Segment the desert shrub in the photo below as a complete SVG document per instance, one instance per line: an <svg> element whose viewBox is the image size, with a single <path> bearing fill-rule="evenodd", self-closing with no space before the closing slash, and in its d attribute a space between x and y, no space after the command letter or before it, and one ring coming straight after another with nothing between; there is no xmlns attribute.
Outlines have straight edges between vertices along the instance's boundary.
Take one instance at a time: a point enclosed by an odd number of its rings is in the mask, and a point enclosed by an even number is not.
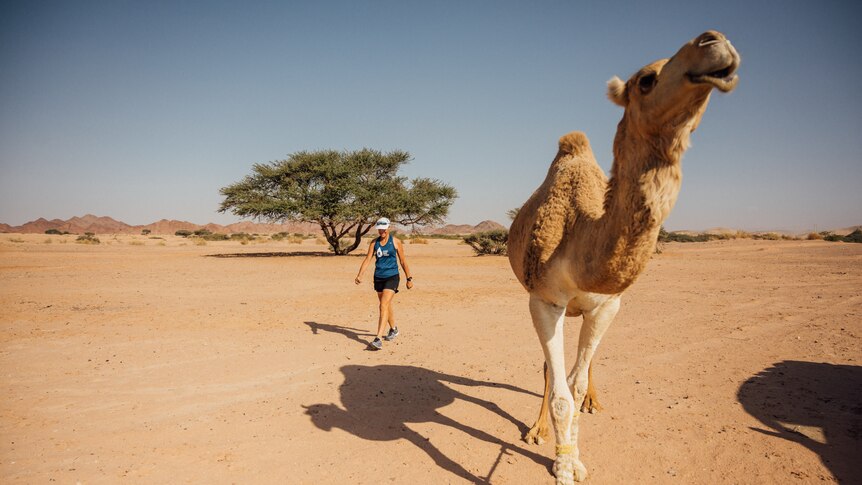
<svg viewBox="0 0 862 485"><path fill-rule="evenodd" d="M149 235L151 232L151 230L147 229L143 229L141 232L142 235Z"/></svg>
<svg viewBox="0 0 862 485"><path fill-rule="evenodd" d="M658 240L660 242L680 242L684 243L693 242L705 242L718 238L710 234L701 234L693 235L675 232L666 232L662 235L661 231Z"/></svg>
<svg viewBox="0 0 862 485"><path fill-rule="evenodd" d="M51 244L53 243L53 239L49 238L47 238L42 242L45 244Z"/></svg>
<svg viewBox="0 0 862 485"><path fill-rule="evenodd" d="M131 246L144 246L145 244L145 243L141 241L134 240L127 243Z"/></svg>
<svg viewBox="0 0 862 485"><path fill-rule="evenodd" d="M25 242L24 239L18 238L9 238L9 241L13 243L23 243Z"/></svg>
<svg viewBox="0 0 862 485"><path fill-rule="evenodd" d="M502 230L494 230L470 235L463 238L463 242L471 246L477 255L505 255L507 252L508 231Z"/></svg>
<svg viewBox="0 0 862 485"><path fill-rule="evenodd" d="M407 236L405 234L397 233L392 232L391 234L395 237L403 242L407 239Z"/></svg>
<svg viewBox="0 0 862 485"><path fill-rule="evenodd" d="M207 244L207 240L201 237L191 237L190 239L195 245L200 246L206 246Z"/></svg>
<svg viewBox="0 0 862 485"><path fill-rule="evenodd" d="M770 233L753 234L753 238L757 240L770 240L772 241L781 240L781 236L776 233L770 232Z"/></svg>
<svg viewBox="0 0 862 485"><path fill-rule="evenodd" d="M76 239L76 243L83 244L99 244L102 242L96 237L95 237L94 233L88 232L81 236Z"/></svg>
<svg viewBox="0 0 862 485"><path fill-rule="evenodd" d="M45 234L50 235L57 235L70 234L67 232L61 232L60 230L52 228L45 231Z"/></svg>
<svg viewBox="0 0 862 485"><path fill-rule="evenodd" d="M459 240L463 242L463 236L458 235L438 234L432 234L430 235L423 235L423 237L431 239L436 239L455 240Z"/></svg>
<svg viewBox="0 0 862 485"><path fill-rule="evenodd" d="M279 232L281 233L273 234L270 236L271 240L276 241L281 241L289 237L289 233L285 232Z"/></svg>
<svg viewBox="0 0 862 485"><path fill-rule="evenodd" d="M430 242L426 239L422 237L417 237L415 236L410 238L409 242L411 243L409 244L426 244L426 245Z"/></svg>
<svg viewBox="0 0 862 485"><path fill-rule="evenodd" d="M164 240L164 238L163 237L155 236L150 236L149 239L154 240Z"/></svg>
<svg viewBox="0 0 862 485"><path fill-rule="evenodd" d="M746 231L738 230L735 236L738 239L751 239L752 235Z"/></svg>
<svg viewBox="0 0 862 485"><path fill-rule="evenodd" d="M288 236L287 242L293 244L302 244L305 239L305 238L301 236L294 235L289 237Z"/></svg>
<svg viewBox="0 0 862 485"><path fill-rule="evenodd" d="M198 238L205 241L224 241L229 239L228 235L218 233L214 233L206 229L198 229L193 232L193 235Z"/></svg>
<svg viewBox="0 0 862 485"><path fill-rule="evenodd" d="M186 238L192 235L192 232L187 230L179 230L175 232L175 235L180 237L184 237Z"/></svg>
<svg viewBox="0 0 862 485"><path fill-rule="evenodd" d="M816 232L812 232L807 235L806 239L809 240L823 240L824 238L822 234Z"/></svg>
<svg viewBox="0 0 862 485"><path fill-rule="evenodd" d="M245 241L246 243L251 240L255 240L255 236L242 232L244 233L234 233L230 235L230 240L234 240Z"/></svg>

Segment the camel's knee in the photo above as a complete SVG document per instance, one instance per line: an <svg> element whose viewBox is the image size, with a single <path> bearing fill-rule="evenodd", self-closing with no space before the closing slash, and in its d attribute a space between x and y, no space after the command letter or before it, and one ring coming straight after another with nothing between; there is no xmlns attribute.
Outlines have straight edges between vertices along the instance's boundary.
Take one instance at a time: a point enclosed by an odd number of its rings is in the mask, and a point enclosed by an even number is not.
<svg viewBox="0 0 862 485"><path fill-rule="evenodd" d="M549 410L556 427L559 424L564 424L574 416L575 402L572 396L560 393L562 394L552 395L551 398Z"/></svg>

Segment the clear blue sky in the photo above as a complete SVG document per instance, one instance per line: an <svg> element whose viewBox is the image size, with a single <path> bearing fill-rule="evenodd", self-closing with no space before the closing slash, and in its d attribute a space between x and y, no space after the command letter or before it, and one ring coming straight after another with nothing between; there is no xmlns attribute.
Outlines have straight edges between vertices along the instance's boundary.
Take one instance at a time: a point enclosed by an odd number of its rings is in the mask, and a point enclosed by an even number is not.
<svg viewBox="0 0 862 485"><path fill-rule="evenodd" d="M329 2L58 1L4 0L0 4L0 222L16 225L40 217L63 219L91 212L139 225L167 217L199 223L230 223L239 219L218 213L219 189L249 174L253 163L273 161L299 150L376 148L408 150L414 157L404 175L436 177L456 187L460 194L448 221L474 224L489 218L507 224L506 210L519 206L542 181L561 135L572 130L585 130L605 171L610 169L612 138L622 111L605 99L605 83L613 74L626 78L647 62L672 55L686 41L710 28L725 32L743 56L738 89L730 95L716 94L683 162L684 180L678 203L666 226L670 229L701 229L718 226L748 229L824 229L862 223L862 58L859 54L862 7L855 1L594 2L410 1Z"/></svg>

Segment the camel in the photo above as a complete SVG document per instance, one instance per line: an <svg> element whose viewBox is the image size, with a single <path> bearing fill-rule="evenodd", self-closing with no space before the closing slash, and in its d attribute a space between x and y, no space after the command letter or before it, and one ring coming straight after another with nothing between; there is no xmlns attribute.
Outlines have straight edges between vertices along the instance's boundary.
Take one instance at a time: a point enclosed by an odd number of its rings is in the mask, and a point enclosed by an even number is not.
<svg viewBox="0 0 862 485"><path fill-rule="evenodd" d="M583 132L572 132L560 138L558 152L543 183L522 206L511 225L508 243L509 260L516 277L529 293L529 310L545 356L545 393L539 419L524 439L539 443L548 433L547 416L550 412L556 446L553 470L558 485L584 480L587 470L579 458L578 437L579 410L594 410L598 408L591 380L591 361L603 336L620 308L621 294L638 278L653 253L660 228L675 204L681 185L681 159L706 109L713 88L729 93L737 86L740 57L727 38L720 32L708 31L683 45L673 57L647 64L625 83L615 76L608 83L608 99L625 109L613 143L614 160L609 181L595 160L587 138ZM563 331L565 316L583 316L576 361L570 375L565 374Z"/></svg>

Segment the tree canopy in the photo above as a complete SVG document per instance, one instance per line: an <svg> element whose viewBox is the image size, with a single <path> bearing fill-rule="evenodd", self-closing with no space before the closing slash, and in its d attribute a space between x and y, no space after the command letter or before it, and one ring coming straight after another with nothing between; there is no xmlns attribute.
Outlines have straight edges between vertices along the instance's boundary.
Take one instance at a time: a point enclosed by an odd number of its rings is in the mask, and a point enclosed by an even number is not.
<svg viewBox="0 0 862 485"><path fill-rule="evenodd" d="M360 245L362 236L368 232L379 217L387 217L394 223L409 226L442 223L457 195L454 188L436 179L422 178L409 179L398 175L398 170L410 160L410 153L398 150L385 153L367 148L355 151L303 151L290 154L287 159L264 164L254 164L252 173L241 181L220 189L223 199L219 211L274 222L295 221L319 224L328 243L336 254L347 254ZM342 244L341 239L349 235L348 242Z"/></svg>

